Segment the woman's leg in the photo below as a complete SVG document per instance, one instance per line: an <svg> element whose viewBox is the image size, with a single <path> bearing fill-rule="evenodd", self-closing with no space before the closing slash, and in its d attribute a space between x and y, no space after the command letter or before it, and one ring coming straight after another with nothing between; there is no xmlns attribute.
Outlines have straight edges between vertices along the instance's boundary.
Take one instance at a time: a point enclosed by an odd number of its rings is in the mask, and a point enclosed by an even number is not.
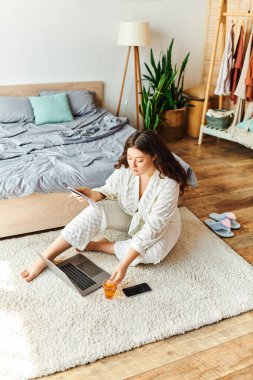
<svg viewBox="0 0 253 380"><path fill-rule="evenodd" d="M42 254L47 258L52 261L53 260L60 254L72 246L60 235L56 238L56 239ZM21 272L21 276L28 282L32 281L35 277L36 277L44 270L46 266L42 260L38 259L31 267Z"/></svg>
<svg viewBox="0 0 253 380"><path fill-rule="evenodd" d="M164 235L152 246L146 250L145 255L143 255L142 263L145 264L157 264L164 260L166 256L170 253L178 241L180 237L181 233L181 221L178 221L168 227L168 229Z"/></svg>
<svg viewBox="0 0 253 380"><path fill-rule="evenodd" d="M161 262L171 251L177 242L180 236L181 232L181 221L177 219L174 223L169 226L165 234L158 239L151 247L149 247L143 255L139 255L129 266L135 266L139 264L157 264ZM114 243L114 251L116 256L120 261L124 260L131 246L132 241L129 238L128 240L118 241Z"/></svg>
<svg viewBox="0 0 253 380"><path fill-rule="evenodd" d="M86 208L79 214L69 223L66 226L61 232L61 234L42 254L50 260L52 260L71 246L81 248L80 245L85 247L90 240L99 232L103 224L103 216L100 209L90 206ZM45 265L40 258L29 268L21 272L21 276L28 282L29 282L39 275L45 267Z"/></svg>
<svg viewBox="0 0 253 380"><path fill-rule="evenodd" d="M123 212L119 205L117 201L105 200L100 202L101 207L103 207L104 214L105 220L105 229L107 229L124 232L126 233L128 231L131 220L131 216ZM91 241L87 244L83 250L88 251L97 251L110 254L115 254L115 243L109 241L105 238L95 241ZM82 250L77 249L78 252Z"/></svg>
<svg viewBox="0 0 253 380"><path fill-rule="evenodd" d="M61 253L72 246L79 249L81 251L85 249L100 251L111 254L114 254L114 242L102 241L97 242L91 241L98 233L107 228L112 229L116 228L118 230L123 231L127 230L131 218L120 209L117 201L109 201L105 200L100 202L100 207L89 206L86 208L71 221L61 232L61 234L43 253L48 259L52 260ZM45 267L44 263L39 258L36 263L29 268L21 272L21 276L28 282L34 279Z"/></svg>
<svg viewBox="0 0 253 380"><path fill-rule="evenodd" d="M108 239L104 238L97 241L92 241L86 246L85 251L97 251L110 254L115 254L114 247L114 242L110 242Z"/></svg>

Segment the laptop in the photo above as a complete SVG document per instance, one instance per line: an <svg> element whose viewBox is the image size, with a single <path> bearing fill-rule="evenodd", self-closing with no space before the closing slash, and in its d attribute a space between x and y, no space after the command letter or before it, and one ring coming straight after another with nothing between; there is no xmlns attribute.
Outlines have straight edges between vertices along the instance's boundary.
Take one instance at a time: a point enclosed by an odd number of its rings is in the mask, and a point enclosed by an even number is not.
<svg viewBox="0 0 253 380"><path fill-rule="evenodd" d="M56 265L52 262L39 253L37 254L41 259L54 274L62 280L75 291L79 293L83 296L87 295L101 287L103 283L106 279L110 278L111 275L95 264L90 260L81 254L77 254L71 258L67 259Z"/></svg>

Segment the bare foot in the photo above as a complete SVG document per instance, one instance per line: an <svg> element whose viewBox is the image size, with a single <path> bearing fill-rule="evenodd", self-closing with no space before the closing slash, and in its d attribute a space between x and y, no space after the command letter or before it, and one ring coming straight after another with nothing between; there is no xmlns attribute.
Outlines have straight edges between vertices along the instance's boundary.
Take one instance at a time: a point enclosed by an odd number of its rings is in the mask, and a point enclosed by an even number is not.
<svg viewBox="0 0 253 380"><path fill-rule="evenodd" d="M36 277L45 269L46 265L40 259L28 269L25 270L20 273L22 278L26 281L29 282L33 280Z"/></svg>
<svg viewBox="0 0 253 380"><path fill-rule="evenodd" d="M92 250L90 251L95 250L97 250L93 248L97 248L98 244L104 242L108 242L110 241L106 238L102 238L102 239L95 241L90 241L87 246L86 246L84 250L80 250L76 248L77 253L78 252L82 252Z"/></svg>

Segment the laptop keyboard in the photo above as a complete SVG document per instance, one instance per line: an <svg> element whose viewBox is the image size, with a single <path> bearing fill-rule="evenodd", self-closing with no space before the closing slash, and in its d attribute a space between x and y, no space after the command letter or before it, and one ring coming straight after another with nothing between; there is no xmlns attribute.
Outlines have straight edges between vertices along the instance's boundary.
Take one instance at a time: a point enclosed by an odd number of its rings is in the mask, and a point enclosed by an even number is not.
<svg viewBox="0 0 253 380"><path fill-rule="evenodd" d="M68 276L70 280L82 290L88 289L89 288L95 284L97 283L77 268L72 264L71 263L67 263L60 267L61 270Z"/></svg>

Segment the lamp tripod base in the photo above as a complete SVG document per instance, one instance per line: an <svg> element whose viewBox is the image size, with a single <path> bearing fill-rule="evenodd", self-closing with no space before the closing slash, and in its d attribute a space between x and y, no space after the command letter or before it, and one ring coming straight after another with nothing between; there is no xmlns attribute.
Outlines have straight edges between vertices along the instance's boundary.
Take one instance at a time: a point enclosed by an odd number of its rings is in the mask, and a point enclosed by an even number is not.
<svg viewBox="0 0 253 380"><path fill-rule="evenodd" d="M139 129L139 94L140 96L140 100L141 102L142 94L142 89L141 74L140 65L139 52L139 48L138 46L134 46L134 66L135 86L135 90L136 112L136 128ZM125 64L123 77L120 94L118 105L117 109L116 116L119 116L121 103L123 94L126 76L131 48L129 45Z"/></svg>

